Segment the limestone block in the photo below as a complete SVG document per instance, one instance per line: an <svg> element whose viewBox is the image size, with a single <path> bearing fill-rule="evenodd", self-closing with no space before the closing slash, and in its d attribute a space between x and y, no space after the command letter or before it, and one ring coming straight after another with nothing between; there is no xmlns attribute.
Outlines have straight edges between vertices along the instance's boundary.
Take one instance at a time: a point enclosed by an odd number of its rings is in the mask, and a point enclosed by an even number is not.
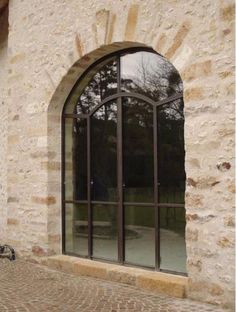
<svg viewBox="0 0 236 312"><path fill-rule="evenodd" d="M162 292L172 296L180 298L184 298L186 295L186 291L187 279L188 278L179 276L177 277L173 277L172 275L161 273L157 273L153 274L151 273L144 273L146 274L138 275L137 278L136 285L139 287L150 290L156 292Z"/></svg>
<svg viewBox="0 0 236 312"><path fill-rule="evenodd" d="M109 265L110 264L105 264L93 261L83 261L81 258L80 261L77 261L74 266L74 272L81 275L94 277L104 279L108 278L107 277L107 268Z"/></svg>

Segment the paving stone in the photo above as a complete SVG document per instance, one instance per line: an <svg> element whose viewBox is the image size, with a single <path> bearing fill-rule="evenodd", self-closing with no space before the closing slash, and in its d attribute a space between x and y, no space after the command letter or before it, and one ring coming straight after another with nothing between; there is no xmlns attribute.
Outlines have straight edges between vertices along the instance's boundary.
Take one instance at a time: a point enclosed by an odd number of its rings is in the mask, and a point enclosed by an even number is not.
<svg viewBox="0 0 236 312"><path fill-rule="evenodd" d="M137 312L141 311L150 312L183 312L187 311L192 312L219 312L228 311L218 307L193 301L188 299L180 299L174 298L161 294L155 294L143 291L133 286L87 277L77 276L50 269L50 268L20 260L13 261L11 262L5 259L0 259L0 311L3 312L65 312L75 311L82 312Z"/></svg>

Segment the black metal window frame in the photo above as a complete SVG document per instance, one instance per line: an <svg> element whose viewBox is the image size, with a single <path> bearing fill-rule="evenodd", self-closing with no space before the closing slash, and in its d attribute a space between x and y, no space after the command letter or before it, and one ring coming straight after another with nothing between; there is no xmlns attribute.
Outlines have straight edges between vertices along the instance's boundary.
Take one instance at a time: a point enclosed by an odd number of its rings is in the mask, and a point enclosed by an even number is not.
<svg viewBox="0 0 236 312"><path fill-rule="evenodd" d="M188 275L185 273L173 271L160 268L160 207L184 208L184 204L164 203L159 203L158 186L158 147L157 126L158 122L157 117L157 110L161 105L172 103L173 101L183 99L183 92L177 93L169 97L159 101L155 101L144 95L137 93L121 91L121 80L120 59L125 53L144 52L150 52L160 56L157 52L150 48L139 47L120 50L101 58L92 64L82 75L77 81L71 91L65 103L62 114L62 138L61 142L62 152L62 202L62 252L64 254L107 262L115 262L105 259L93 257L92 253L93 249L92 236L92 204L118 205L118 261L116 263L127 266L137 267L141 267L152 270L152 267L137 265L125 262L124 241L124 206L134 205L139 206L150 206L154 207L155 211L155 271L159 271L169 273L181 275ZM153 106L153 144L154 166L154 203L130 202L123 202L123 158L122 151L123 147L122 142L122 97L129 97L139 99ZM95 112L104 105L113 100L117 100L117 178L118 198L118 202L98 201L91 200L91 151L90 147L91 139L91 118ZM88 162L87 167L87 200L65 200L65 118L79 118L87 120L87 158ZM65 113L65 109L74 91L90 70L111 57L116 57L117 63L117 93L107 97L96 106L87 114L83 114ZM69 203L82 204L88 204L88 257L66 251L65 240L66 231L65 220L65 205Z"/></svg>

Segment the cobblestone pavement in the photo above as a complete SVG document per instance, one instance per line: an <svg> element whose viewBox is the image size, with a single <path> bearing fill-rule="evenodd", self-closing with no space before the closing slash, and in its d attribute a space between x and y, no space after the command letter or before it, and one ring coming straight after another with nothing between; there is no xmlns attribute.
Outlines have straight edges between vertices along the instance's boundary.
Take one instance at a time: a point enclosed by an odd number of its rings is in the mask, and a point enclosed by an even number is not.
<svg viewBox="0 0 236 312"><path fill-rule="evenodd" d="M166 296L162 294L158 295L143 291L135 287L97 279L84 277L80 277L49 269L43 266L30 263L20 260L9 262L11 261L0 259L0 311L17 312L29 311L38 312L54 312L68 312L73 311L86 312L91 312L95 311L102 312L135 311L154 312L181 312L185 311L192 312L210 311L215 312L226 311L211 305L203 304L186 299L177 299Z"/></svg>

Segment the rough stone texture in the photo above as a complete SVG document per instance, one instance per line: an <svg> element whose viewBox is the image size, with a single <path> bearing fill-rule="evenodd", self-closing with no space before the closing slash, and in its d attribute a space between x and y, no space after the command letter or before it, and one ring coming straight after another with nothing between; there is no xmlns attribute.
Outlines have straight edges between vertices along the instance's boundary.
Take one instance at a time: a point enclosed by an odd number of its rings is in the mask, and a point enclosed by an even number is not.
<svg viewBox="0 0 236 312"><path fill-rule="evenodd" d="M136 0L132 2L128 0L118 1L105 0L97 1L69 1L49 0L41 1L11 1L9 5L9 22L10 26L7 52L5 39L0 41L0 119L1 140L0 175L0 237L14 246L20 256L33 257L61 252L60 141L60 116L66 98L74 83L87 67L99 58L109 53L126 47L147 45L156 49L161 54L168 57L179 71L184 80L185 100L185 125L186 175L189 182L186 187L187 245L189 284L188 296L197 299L232 307L234 303L234 223L223 218L234 215L234 104L234 0L200 0L176 1ZM1 38L5 36L4 28L0 27Z"/></svg>
<svg viewBox="0 0 236 312"><path fill-rule="evenodd" d="M137 286L141 288L155 292L161 292L175 297L182 298L186 297L187 278L182 276L178 276L157 272L151 272L141 269L125 267L118 265L104 263L62 255L58 256L54 256L47 258L43 258L40 262L47 265L52 268L62 270L68 273L72 273L84 276L94 277L98 278Z"/></svg>
<svg viewBox="0 0 236 312"><path fill-rule="evenodd" d="M0 1L0 117L0 134L1 132L0 141L0 243L4 240L6 235L7 213L7 158L7 127L8 123L7 121L8 111L6 101L6 97L7 89L6 85L7 69L7 50L8 28L8 10L6 9L1 11L4 7L4 1Z"/></svg>
<svg viewBox="0 0 236 312"><path fill-rule="evenodd" d="M188 311L195 312L229 312L229 310L218 308L212 305L200 303L187 299L179 299L170 297L160 293L153 294L149 292L141 290L136 287L129 285L124 285L98 279L86 277L76 276L57 271L38 265L18 260L13 262L6 260L1 260L0 265L0 274L1 278L0 289L0 312L43 312L41 311L50 312L114 312L184 312ZM214 291L219 292L216 287Z"/></svg>

